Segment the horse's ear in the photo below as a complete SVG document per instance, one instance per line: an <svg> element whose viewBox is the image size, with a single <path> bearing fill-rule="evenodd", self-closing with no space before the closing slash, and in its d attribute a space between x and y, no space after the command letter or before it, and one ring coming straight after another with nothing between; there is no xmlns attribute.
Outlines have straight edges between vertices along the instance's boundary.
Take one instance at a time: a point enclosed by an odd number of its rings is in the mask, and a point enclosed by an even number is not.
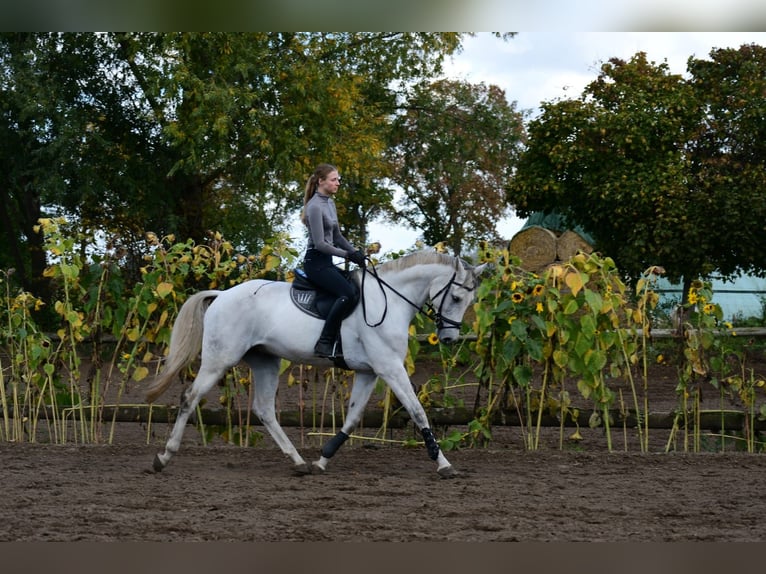
<svg viewBox="0 0 766 574"><path fill-rule="evenodd" d="M463 265L464 269L469 270L477 277L481 275L488 267L490 263L484 263L477 266L473 266L466 262L461 260Z"/></svg>

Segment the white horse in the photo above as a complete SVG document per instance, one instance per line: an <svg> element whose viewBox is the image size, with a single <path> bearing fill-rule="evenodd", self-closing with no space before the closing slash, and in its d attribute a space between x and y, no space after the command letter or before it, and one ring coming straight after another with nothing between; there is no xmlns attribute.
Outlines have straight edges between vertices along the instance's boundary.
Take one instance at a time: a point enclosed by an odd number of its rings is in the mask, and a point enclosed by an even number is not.
<svg viewBox="0 0 766 574"><path fill-rule="evenodd" d="M244 360L253 372L253 410L279 447L294 463L293 471L307 475L313 470L300 455L277 421L275 403L281 357L297 363L331 367L331 360L316 357L312 351L323 325L323 320L309 315L291 300L289 282L252 280L223 291L207 290L192 295L180 309L172 331L169 352L163 372L151 383L147 391L147 402L154 402L167 388L175 376L201 352L201 364L193 384L184 392L178 415L163 453L156 455L153 465L155 472L160 472L179 449L187 420L202 398L224 375L227 370ZM457 474L441 450L411 384L404 365L408 344L408 328L415 314L428 304L434 310L439 340L448 344L457 340L464 313L474 299L479 276L485 265L474 267L455 257L428 251L421 251L351 274L361 289L361 302L342 323L341 336L345 367L356 372L347 414L341 430L323 446L320 458L313 463L314 472L324 472L329 461L360 421L378 376L386 382L422 433L428 454L436 462L438 475L448 478Z"/></svg>

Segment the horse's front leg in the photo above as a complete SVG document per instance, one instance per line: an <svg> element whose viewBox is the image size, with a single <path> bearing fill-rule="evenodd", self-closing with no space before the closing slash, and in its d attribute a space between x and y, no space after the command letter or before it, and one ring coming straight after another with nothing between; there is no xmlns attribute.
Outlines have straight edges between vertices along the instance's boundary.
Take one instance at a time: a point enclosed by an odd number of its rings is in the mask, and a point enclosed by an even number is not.
<svg viewBox="0 0 766 574"><path fill-rule="evenodd" d="M442 478L453 478L458 474L444 455L430 426L424 409L416 395L405 369L402 365L400 368L388 373L387 376L381 373L380 375L388 384L402 405L406 409L412 420L421 431L429 457L437 463L437 471Z"/></svg>
<svg viewBox="0 0 766 574"><path fill-rule="evenodd" d="M312 464L315 471L324 472L330 459L345 442L361 420L363 413L372 393L377 376L373 373L357 373L352 388L347 415L341 430L323 445L320 458Z"/></svg>

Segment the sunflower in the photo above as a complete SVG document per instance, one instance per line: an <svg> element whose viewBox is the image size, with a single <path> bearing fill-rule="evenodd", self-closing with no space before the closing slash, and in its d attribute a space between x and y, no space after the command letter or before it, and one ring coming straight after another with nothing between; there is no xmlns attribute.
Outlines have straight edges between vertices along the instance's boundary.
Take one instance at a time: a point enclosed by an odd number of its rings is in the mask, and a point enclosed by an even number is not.
<svg viewBox="0 0 766 574"><path fill-rule="evenodd" d="M694 305L698 303L699 299L699 298L695 290L690 290L688 294L688 302L690 305Z"/></svg>
<svg viewBox="0 0 766 574"><path fill-rule="evenodd" d="M514 304L519 304L524 301L525 298L523 293L518 292L514 292L516 293L513 293L511 298Z"/></svg>
<svg viewBox="0 0 766 574"><path fill-rule="evenodd" d="M541 296L544 290L544 286L542 284L538 284L533 288L532 295L536 297Z"/></svg>
<svg viewBox="0 0 766 574"><path fill-rule="evenodd" d="M436 345L439 343L439 339L437 334L435 333L431 333L428 338L428 343L431 345Z"/></svg>

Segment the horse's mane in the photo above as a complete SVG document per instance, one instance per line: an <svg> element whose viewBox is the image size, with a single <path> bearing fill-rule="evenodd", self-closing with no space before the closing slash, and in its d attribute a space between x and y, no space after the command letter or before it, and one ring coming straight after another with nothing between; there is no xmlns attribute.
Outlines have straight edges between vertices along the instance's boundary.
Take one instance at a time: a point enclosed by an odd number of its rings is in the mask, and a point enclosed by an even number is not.
<svg viewBox="0 0 766 574"><path fill-rule="evenodd" d="M410 253L402 257L385 262L379 265L378 269L382 271L394 271L403 270L417 265L437 263L454 266L455 262L455 258L449 255L432 251L423 250Z"/></svg>

